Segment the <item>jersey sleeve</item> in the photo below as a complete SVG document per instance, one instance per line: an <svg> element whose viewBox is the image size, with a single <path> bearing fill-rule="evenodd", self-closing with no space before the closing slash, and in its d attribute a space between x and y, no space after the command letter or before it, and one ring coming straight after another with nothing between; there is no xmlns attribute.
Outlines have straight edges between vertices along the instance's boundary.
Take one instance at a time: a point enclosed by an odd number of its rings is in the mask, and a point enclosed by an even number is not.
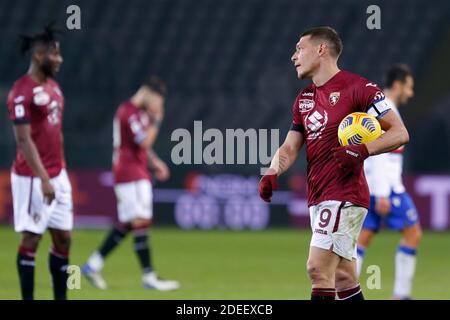
<svg viewBox="0 0 450 320"><path fill-rule="evenodd" d="M304 133L304 127L302 122L301 113L300 114L298 103L299 105L299 101L300 93L295 100L293 105L292 112L292 121L291 125L290 130L295 131L302 133Z"/></svg>
<svg viewBox="0 0 450 320"><path fill-rule="evenodd" d="M143 126L136 115L134 114L129 117L127 122L128 128L127 128L131 134L134 143L138 144L138 145L146 138L147 134Z"/></svg>
<svg viewBox="0 0 450 320"><path fill-rule="evenodd" d="M379 119L383 117L392 107L390 102L386 100L382 91L377 84L364 80L357 82L355 89L355 97L356 103L359 107L360 111L365 112Z"/></svg>
<svg viewBox="0 0 450 320"><path fill-rule="evenodd" d="M7 99L7 105L10 118L14 124L25 124L30 123L31 115L31 110L32 100L29 91L26 87L16 84L10 92Z"/></svg>

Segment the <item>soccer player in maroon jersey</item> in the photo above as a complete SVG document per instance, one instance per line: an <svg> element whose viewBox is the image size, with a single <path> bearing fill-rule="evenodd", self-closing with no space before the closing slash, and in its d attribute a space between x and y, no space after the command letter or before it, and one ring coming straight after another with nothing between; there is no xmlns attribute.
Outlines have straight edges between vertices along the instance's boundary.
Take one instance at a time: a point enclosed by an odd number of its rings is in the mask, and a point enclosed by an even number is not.
<svg viewBox="0 0 450 320"><path fill-rule="evenodd" d="M292 165L304 143L306 144L307 161L308 203L310 213L312 232L307 270L312 283L311 300L334 300L336 295L341 299L363 300L356 272L356 242L370 203L368 187L363 170L363 162L367 157L396 149L409 141L408 133L402 122L395 112L390 111L390 105L377 85L358 75L338 69L337 62L343 47L342 42L337 32L329 27L318 27L308 30L302 34L291 59L296 69L299 79L312 79L312 84L299 92L293 107L293 120L291 128L284 142L273 158L270 167L260 181L259 192L263 200L270 202L273 190L277 188L277 177L284 172ZM377 117L385 133L378 139L367 144L343 146L339 146L337 134L340 121L347 115L355 111L366 112Z"/></svg>
<svg viewBox="0 0 450 320"><path fill-rule="evenodd" d="M160 125L163 118L165 89L165 85L157 77L150 77L130 99L120 105L116 113L113 125L113 143L114 147L113 162L113 172L115 180L115 192L117 200L118 217L120 223L111 230L102 244L89 258L81 270L87 279L97 288L106 289L107 285L101 274L105 259L117 245L119 245L128 233L132 232L134 239L134 249L138 257L142 271L142 281L144 288L165 291L178 289L179 285L177 281L160 279L155 272L151 263L150 249L148 241L148 232L153 214L152 207L152 188L150 173L147 168L150 167L158 180L166 180L169 176L169 168L151 149L157 137Z"/></svg>
<svg viewBox="0 0 450 320"><path fill-rule="evenodd" d="M55 299L66 299L67 285L67 269L72 227L73 223L71 186L65 168L62 129L62 117L64 106L64 98L59 86L53 78L58 71L63 61L60 50L60 44L55 38L55 30L49 26L41 33L30 36L22 36L22 53L31 52L31 62L27 73L16 81L8 96L7 105L16 140L17 148L16 157L12 166L11 179L13 202L15 231L22 233L17 259L22 299L33 299L34 284L35 255L39 243L46 228L50 232L53 244L49 254L49 268L51 274Z"/></svg>

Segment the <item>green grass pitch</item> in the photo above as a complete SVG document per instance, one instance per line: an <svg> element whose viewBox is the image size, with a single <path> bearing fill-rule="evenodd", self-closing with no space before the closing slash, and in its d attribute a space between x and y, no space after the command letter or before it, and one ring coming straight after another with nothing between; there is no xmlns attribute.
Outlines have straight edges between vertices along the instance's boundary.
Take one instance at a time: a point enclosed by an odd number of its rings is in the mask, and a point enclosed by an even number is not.
<svg viewBox="0 0 450 320"><path fill-rule="evenodd" d="M157 226L151 230L154 266L162 277L179 280L182 286L178 291L164 293L146 290L141 287L141 277L136 257L132 249L132 242L129 237L108 259L104 271L104 276L109 286L108 291L95 290L83 277L80 290L70 290L69 299L309 299L310 285L305 269L310 236L310 232L306 230L282 229L272 229L257 232L245 231L185 231L173 228L161 228ZM450 233L425 232L420 249L413 295L417 299L450 299L450 254L449 256ZM393 286L394 264L394 256L399 237L398 233L384 231L380 233L366 254L365 267L375 264L381 267L381 288L369 290L366 286L367 274L363 273L361 281L366 299L390 299ZM19 235L13 232L11 227L0 227L0 299L20 299L18 279L15 264ZM105 235L104 230L74 230L71 263L80 266ZM39 247L37 262L35 297L39 299L51 299L52 295L49 274L47 270L47 255L49 244L48 233Z"/></svg>

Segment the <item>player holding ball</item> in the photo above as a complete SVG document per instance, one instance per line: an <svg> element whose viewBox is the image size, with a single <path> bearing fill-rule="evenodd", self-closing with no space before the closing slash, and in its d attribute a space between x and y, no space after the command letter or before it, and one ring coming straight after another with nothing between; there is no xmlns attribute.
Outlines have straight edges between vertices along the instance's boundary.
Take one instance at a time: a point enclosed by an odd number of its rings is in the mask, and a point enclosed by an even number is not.
<svg viewBox="0 0 450 320"><path fill-rule="evenodd" d="M329 27L318 27L306 31L302 34L291 59L296 69L299 79L312 79L312 84L300 91L293 105L293 122L285 140L274 156L270 167L260 181L259 192L262 199L267 202L271 201L273 190L277 189L277 177L286 171L294 162L302 146L306 144L307 161L308 203L310 213L312 233L307 269L312 285L311 300L334 300L336 296L340 299L364 300L358 280L356 269L356 242L370 204L369 192L363 169L363 161L370 156L394 150L410 141L408 133L399 117L391 109L390 105L377 85L358 75L339 69L337 63L343 47L340 37L336 31ZM339 145L338 136L338 126L345 117L354 112L364 112L376 117L385 133L370 143Z"/></svg>

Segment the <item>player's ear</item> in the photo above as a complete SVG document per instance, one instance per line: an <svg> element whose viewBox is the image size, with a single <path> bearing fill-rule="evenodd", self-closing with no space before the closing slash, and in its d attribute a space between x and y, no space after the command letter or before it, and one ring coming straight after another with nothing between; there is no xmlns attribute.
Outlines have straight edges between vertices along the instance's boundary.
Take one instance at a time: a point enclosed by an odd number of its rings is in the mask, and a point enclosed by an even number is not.
<svg viewBox="0 0 450 320"><path fill-rule="evenodd" d="M390 89L393 89L395 91L399 90L402 86L402 85L401 81L397 80L395 80L392 84L392 88Z"/></svg>
<svg viewBox="0 0 450 320"><path fill-rule="evenodd" d="M318 54L319 56L323 56L325 54L327 46L326 47L326 43L323 42L319 44L318 49Z"/></svg>
<svg viewBox="0 0 450 320"><path fill-rule="evenodd" d="M33 50L32 55L32 59L39 64L44 60L45 56L45 52L44 52L41 50Z"/></svg>

